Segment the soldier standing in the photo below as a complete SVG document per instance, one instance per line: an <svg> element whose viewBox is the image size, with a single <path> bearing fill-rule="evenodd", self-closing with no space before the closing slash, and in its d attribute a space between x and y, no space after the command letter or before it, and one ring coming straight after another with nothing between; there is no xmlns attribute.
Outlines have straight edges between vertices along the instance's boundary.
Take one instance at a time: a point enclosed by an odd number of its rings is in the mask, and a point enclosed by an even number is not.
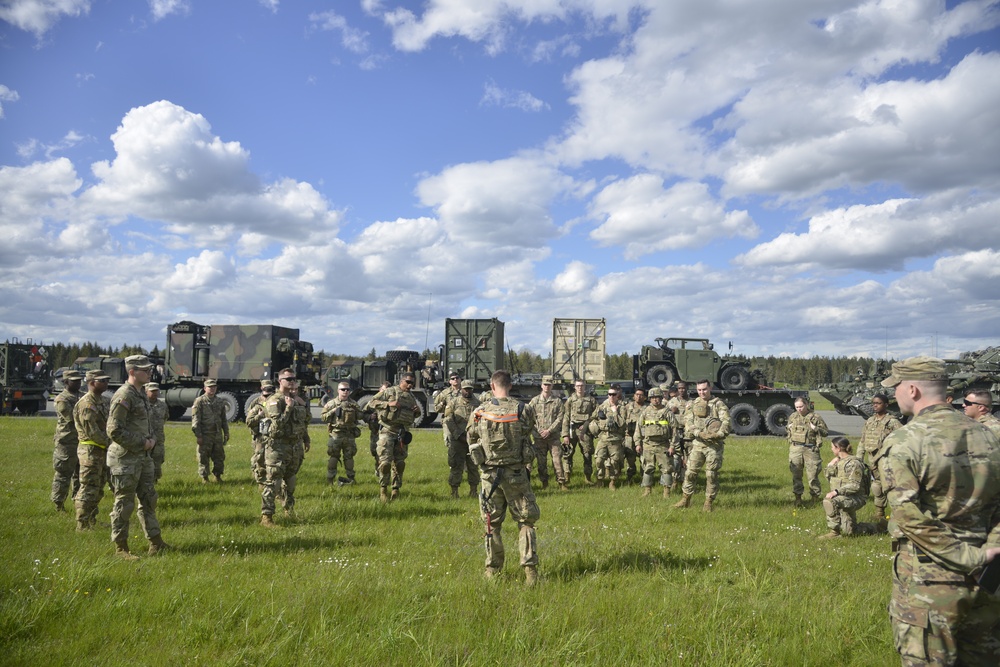
<svg viewBox="0 0 1000 667"><path fill-rule="evenodd" d="M901 422L887 412L888 398L883 394L878 394L872 398L873 415L867 419L864 425L859 445L859 457L863 460L866 452L871 463L872 482L871 489L874 497L875 513L875 529L879 532L886 532L888 524L886 516L887 499L886 490L883 485L875 462L880 456L880 451L885 440L890 433L902 427Z"/></svg>
<svg viewBox="0 0 1000 667"><path fill-rule="evenodd" d="M337 396L326 403L323 409L321 419L328 424L329 438L327 445L328 462L327 473L327 483L332 484L338 481L338 464L342 456L346 477L339 480L340 486L354 484L355 480L354 458L357 452L356 440L362 434L359 427L363 419L360 408L356 402L350 398L350 384L346 382L339 382Z"/></svg>
<svg viewBox="0 0 1000 667"><path fill-rule="evenodd" d="M663 404L663 391L658 386L650 390L650 403L635 416L636 421L635 440L636 451L640 454L643 472L641 483L643 497L650 496L656 468L660 468L660 483L663 487L663 497L668 498L671 493L674 482L673 474L673 459L676 421L670 408Z"/></svg>
<svg viewBox="0 0 1000 667"><path fill-rule="evenodd" d="M311 409L311 401L307 394L298 387L298 381L296 377L292 377L290 381L293 385L292 394L295 400L295 409L292 423L294 440L292 463L290 469L293 486L296 482L297 474L304 462L305 454L311 450L311 440L308 430L312 418ZM281 498L283 503L285 516L294 518L294 497L289 503L288 494L288 481L282 484Z"/></svg>
<svg viewBox="0 0 1000 667"><path fill-rule="evenodd" d="M608 398L598 406L589 425L590 431L597 439L595 458L598 479L609 479L609 490L616 490L616 482L621 470L624 454L623 450L627 424L627 407L621 400L621 386L613 383L608 389Z"/></svg>
<svg viewBox="0 0 1000 667"><path fill-rule="evenodd" d="M728 408L720 399L711 396L711 383L705 378L695 383L698 397L691 402L685 413L685 435L691 438L692 448L688 455L686 472L682 489L683 497L674 507L679 508L689 507L699 473L704 466L706 475L706 499L702 510L706 512L713 512L713 503L718 491L718 477L723 461L725 439L732 428Z"/></svg>
<svg viewBox="0 0 1000 667"><path fill-rule="evenodd" d="M588 427L591 417L597 406L596 399L586 394L586 383L582 380L576 380L574 384L574 394L567 399L564 408L561 434L562 436L567 485L571 477L573 465L573 458L578 445L583 457L585 476L588 484L595 484L592 479L593 459L593 443Z"/></svg>
<svg viewBox="0 0 1000 667"><path fill-rule="evenodd" d="M64 385L63 391L53 400L57 418L54 436L53 470L54 474L51 490L51 500L58 512L65 512L65 501L71 490L74 498L78 492L80 486L79 471L79 463L77 454L78 442L78 435L74 420L74 409L81 396L80 390L83 376L77 369L66 369L62 377Z"/></svg>
<svg viewBox="0 0 1000 667"><path fill-rule="evenodd" d="M630 484L638 472L637 461L638 457L636 449L635 434L638 417L648 406L645 389L637 388L630 403L626 404L626 435L623 452L627 463L627 471L626 484ZM641 460L638 465L641 467Z"/></svg>
<svg viewBox="0 0 1000 667"><path fill-rule="evenodd" d="M150 405L150 418L151 426L156 443L151 454L154 464L154 480L158 481L162 475L162 466L165 460L165 422L167 418L167 407L164 401L159 400L159 383L151 382L145 385L146 395Z"/></svg>
<svg viewBox="0 0 1000 667"><path fill-rule="evenodd" d="M100 501L104 494L104 486L110 478L107 462L107 449L110 442L107 433L107 424L110 407L110 400L104 397L110 377L101 370L91 370L86 373L88 391L76 404L73 415L79 439L77 454L80 471L80 487L75 498L76 519L78 532L89 530L95 526Z"/></svg>
<svg viewBox="0 0 1000 667"><path fill-rule="evenodd" d="M819 478L822 460L820 451L823 437L827 435L828 429L822 417L812 411L808 401L802 397L794 399L795 411L787 420L786 434L789 444L789 467L792 477L793 492L795 496L795 507L801 507L804 489L803 480L803 471L805 471L808 481L812 501L817 501L822 493Z"/></svg>
<svg viewBox="0 0 1000 667"><path fill-rule="evenodd" d="M964 414L968 417L982 424L1000 438L1000 422L995 415L992 414L992 396L989 390L969 390L964 397L963 408Z"/></svg>
<svg viewBox="0 0 1000 667"><path fill-rule="evenodd" d="M260 423L264 416L264 409L267 399L275 393L274 383L270 379L265 379L260 382L261 393L252 402L247 412L246 422L252 434L253 450L250 462L252 474L261 492L266 481L265 448L265 438L260 432Z"/></svg>
<svg viewBox="0 0 1000 667"><path fill-rule="evenodd" d="M308 425L309 413L305 402L296 397L296 377L291 369L286 368L278 372L279 391L268 398L257 426L264 439L265 447L266 480L262 492L261 526L275 527L273 520L277 497L282 494L286 516L293 516L295 500L296 474L299 463L296 451L297 445L302 442L304 426Z"/></svg>
<svg viewBox="0 0 1000 667"><path fill-rule="evenodd" d="M476 497L480 481L479 470L468 456L469 444L466 429L470 416L480 404L477 398L473 395L474 383L468 379L461 382L459 395L447 401L444 416L445 429L449 433L448 446L449 484L451 488L451 497L459 498L459 487L462 481L464 471L467 475L471 497Z"/></svg>
<svg viewBox="0 0 1000 667"><path fill-rule="evenodd" d="M851 536L856 533L856 512L868 501L864 481L867 474L864 463L852 454L850 442L847 438L839 436L832 439L831 448L834 457L827 466L825 474L830 483L831 491L824 496L823 505L827 519L828 533L818 538L823 539Z"/></svg>
<svg viewBox="0 0 1000 667"><path fill-rule="evenodd" d="M684 434L685 413L690 402L687 396L687 384L682 381L673 386L673 394L666 404L671 410L675 417L675 432L672 458L674 480L682 481L686 470L685 464L687 448L690 444L690 439Z"/></svg>
<svg viewBox="0 0 1000 667"><path fill-rule="evenodd" d="M415 376L411 373L405 373L401 376L399 385L386 388L374 396L369 404L378 414L380 429L377 447L380 490L380 500L384 503L398 498L402 482L410 435L408 430L412 425L420 409L410 391L415 383ZM390 497L386 492L391 480L392 489Z"/></svg>
<svg viewBox="0 0 1000 667"><path fill-rule="evenodd" d="M901 411L913 419L886 439L879 462L891 510L890 532L893 538L893 587L889 610L895 643L904 664L1000 665L1000 642L998 632L999 600L979 588L975 576L1000 553L1000 442L987 428L959 414L945 401L948 374L944 360L928 357L915 357L893 364L891 375L881 382L884 387L895 387L895 397Z"/></svg>
<svg viewBox="0 0 1000 667"><path fill-rule="evenodd" d="M138 497L140 523L150 544L149 554L154 555L170 547L163 541L156 513L157 494L154 479L154 467L151 454L156 439L152 437L149 421L149 406L142 388L149 379L153 366L145 355L131 355L124 360L129 379L115 393L111 401L108 423L108 434L111 440L107 454L107 463L110 470L112 488L114 492L114 504L111 515L111 531L117 554L128 560L138 560L137 556L130 553L128 544L129 524Z"/></svg>
<svg viewBox="0 0 1000 667"><path fill-rule="evenodd" d="M478 407L469 419L467 429L470 446L470 456L479 468L483 484L481 495L481 513L486 526L486 577L491 580L502 570L505 559L501 531L507 510L519 526L520 565L524 569L526 585L533 586L537 581L538 553L534 526L541 515L531 488L528 466L535 456L529 437L533 427L530 414L520 402L508 396L512 383L510 374L504 370L497 370L491 377L492 398Z"/></svg>
<svg viewBox="0 0 1000 667"><path fill-rule="evenodd" d="M199 466L198 472L204 484L209 481L209 465L211 462L214 481L221 482L224 473L225 445L229 439L229 426L223 402L217 398L217 379L207 378L204 382L204 393L196 398L192 407L192 430L196 437Z"/></svg>
<svg viewBox="0 0 1000 667"><path fill-rule="evenodd" d="M552 393L553 381L552 376L543 376L540 394L532 398L527 407L530 411L534 425L533 432L533 444L537 460L537 471L543 489L547 488L549 479L547 461L547 456L551 453L552 463L559 489L563 491L568 490L567 483L568 479L563 465L562 448L559 440L563 418L563 401Z"/></svg>

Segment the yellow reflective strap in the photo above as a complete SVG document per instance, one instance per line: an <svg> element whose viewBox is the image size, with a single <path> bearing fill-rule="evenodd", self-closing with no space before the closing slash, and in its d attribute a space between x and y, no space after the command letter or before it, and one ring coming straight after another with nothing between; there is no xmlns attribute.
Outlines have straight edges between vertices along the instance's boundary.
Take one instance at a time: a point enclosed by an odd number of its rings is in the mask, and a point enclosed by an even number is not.
<svg viewBox="0 0 1000 667"><path fill-rule="evenodd" d="M102 449L106 449L106 445L103 445L92 440L82 440L79 444L87 446L94 446L98 447Z"/></svg>

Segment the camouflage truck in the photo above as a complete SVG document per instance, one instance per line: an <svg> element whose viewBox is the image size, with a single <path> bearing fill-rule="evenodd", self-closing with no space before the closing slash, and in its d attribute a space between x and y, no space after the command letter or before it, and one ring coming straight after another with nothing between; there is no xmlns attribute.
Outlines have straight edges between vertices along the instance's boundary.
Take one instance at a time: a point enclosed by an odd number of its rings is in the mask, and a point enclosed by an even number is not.
<svg viewBox="0 0 1000 667"><path fill-rule="evenodd" d="M881 382L891 372L891 361L874 360L866 367L859 367L855 373L842 378L840 382L821 386L817 391L831 402L839 414L855 415L866 419L872 415L871 399L877 394L884 393L889 399L888 411L905 422L905 417L899 411L894 394L894 389L881 387ZM962 353L958 359L945 359L949 375L949 393L956 408L960 407L964 397L970 390L988 390L992 396L994 414L1000 414L1000 347L995 346L971 352Z"/></svg>
<svg viewBox="0 0 1000 667"><path fill-rule="evenodd" d="M714 345L706 338L656 338L656 346L644 346L639 354L633 356L633 380L635 388L646 389L682 380L688 383L689 398L696 396L694 383L705 378L713 384L713 395L724 401L729 409L732 422L732 432L737 435L750 435L761 433L784 437L788 419L794 411L794 400L800 397L808 399L808 391L774 389L767 386L761 371L751 370L746 362L723 357L714 351Z"/></svg>
<svg viewBox="0 0 1000 667"><path fill-rule="evenodd" d="M50 388L50 375L46 360L44 347L29 340L25 344L16 339L0 344L0 395L2 399L0 406L0 414L7 415L16 412L23 415L33 415L46 408L47 393Z"/></svg>
<svg viewBox="0 0 1000 667"><path fill-rule="evenodd" d="M247 406L259 395L259 384L262 379L273 379L276 373L284 368L291 368L299 379L300 391L308 391L311 397L318 397L320 388L320 368L314 357L312 344L299 339L299 330L272 325L201 325L188 320L169 325L161 384L161 397L166 402L171 420L180 418L202 392L205 379L212 378L218 381L218 396L225 403L227 418L231 421L245 418Z"/></svg>

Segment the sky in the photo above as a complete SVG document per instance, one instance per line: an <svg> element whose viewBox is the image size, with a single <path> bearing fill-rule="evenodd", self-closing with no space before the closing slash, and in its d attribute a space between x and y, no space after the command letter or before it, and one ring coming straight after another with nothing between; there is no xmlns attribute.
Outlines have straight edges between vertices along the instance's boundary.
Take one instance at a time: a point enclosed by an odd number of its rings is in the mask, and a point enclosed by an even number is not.
<svg viewBox="0 0 1000 667"><path fill-rule="evenodd" d="M745 355L953 356L1000 342L1000 0L673 0L352 0L336 2L264 0L0 0L0 339L163 346L170 322L273 324L299 328L301 338L332 354L436 347L443 342L445 318L500 318L510 347L548 353L553 318L606 318L608 352L636 352L657 337L705 337Z"/></svg>

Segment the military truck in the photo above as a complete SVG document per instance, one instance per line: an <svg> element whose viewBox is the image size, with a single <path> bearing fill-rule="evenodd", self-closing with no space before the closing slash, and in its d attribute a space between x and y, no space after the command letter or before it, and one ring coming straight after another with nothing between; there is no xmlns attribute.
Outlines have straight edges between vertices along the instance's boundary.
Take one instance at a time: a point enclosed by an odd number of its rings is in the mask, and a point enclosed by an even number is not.
<svg viewBox="0 0 1000 667"><path fill-rule="evenodd" d="M418 352L407 350L388 350L383 360L370 361L354 360L340 360L332 362L325 373L324 388L320 403L324 405L336 392L337 385L344 380L351 385L351 397L363 407L380 391L384 381L396 386L404 372L413 372L416 382L411 391L420 410L414 422L418 426L427 426L436 419L437 413L433 411L433 399L435 392L445 386L435 365L430 365Z"/></svg>
<svg viewBox="0 0 1000 667"><path fill-rule="evenodd" d="M682 380L688 383L689 398L696 396L695 383L706 378L714 385L712 394L725 402L730 412L733 433L739 435L752 435L759 432L784 437L788 419L794 411L794 400L800 397L808 399L808 391L774 389L767 386L761 371L751 370L747 362L722 357L714 350L714 346L707 338L656 338L656 346L642 346L640 354L633 356L633 380L635 388L645 389Z"/></svg>
<svg viewBox="0 0 1000 667"><path fill-rule="evenodd" d="M855 373L842 378L840 382L821 386L818 390L821 395L829 400L840 414L855 415L866 419L872 415L871 399L878 393L885 394L889 399L888 411L905 422L905 416L900 413L894 394L894 389L881 387L881 381L891 373L891 362L874 359L867 368L859 367ZM962 353L958 359L945 359L949 375L949 391L955 407L960 407L964 397L970 390L985 390L991 392L994 414L1000 414L1000 347L995 346L975 351Z"/></svg>
<svg viewBox="0 0 1000 667"><path fill-rule="evenodd" d="M227 418L231 421L245 418L247 408L259 394L259 384L262 379L273 379L276 373L284 368L291 368L299 379L300 391L318 390L320 383L320 368L314 357L312 344L299 339L299 330L275 325L201 325L189 320L168 325L167 340L161 384L161 397L167 403L170 419L179 419L202 392L205 379L212 378L218 381L218 396L225 404Z"/></svg>
<svg viewBox="0 0 1000 667"><path fill-rule="evenodd" d="M44 347L29 339L23 344L16 338L0 345L0 409L0 414L7 415L16 412L23 415L33 415L45 409L50 382Z"/></svg>

